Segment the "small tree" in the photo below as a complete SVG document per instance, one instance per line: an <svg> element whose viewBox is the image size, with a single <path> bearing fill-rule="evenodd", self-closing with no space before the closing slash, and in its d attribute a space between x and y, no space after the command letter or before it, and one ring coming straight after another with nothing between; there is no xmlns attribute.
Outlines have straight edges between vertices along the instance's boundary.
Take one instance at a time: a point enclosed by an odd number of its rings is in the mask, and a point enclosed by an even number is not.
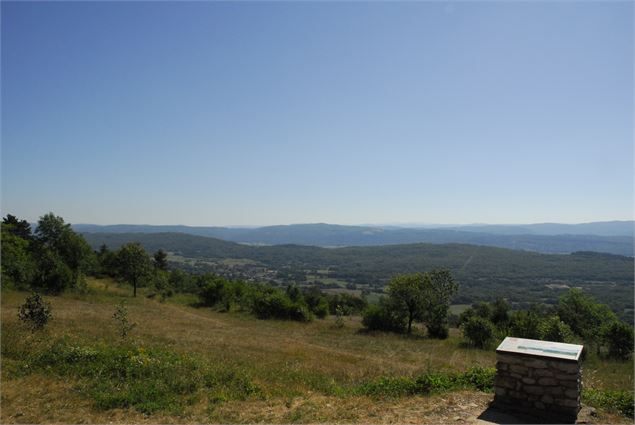
<svg viewBox="0 0 635 425"><path fill-rule="evenodd" d="M485 348L493 339L495 332L494 325L488 320L478 316L472 316L463 325L463 335L470 344L478 348Z"/></svg>
<svg viewBox="0 0 635 425"><path fill-rule="evenodd" d="M426 282L427 276L420 273L410 275L399 275L394 277L391 281L388 287L388 292L389 296L393 302L393 305L404 310L407 317L407 333L410 334L412 330L412 323L415 318L422 318L424 309L424 298L426 285L430 285Z"/></svg>
<svg viewBox="0 0 635 425"><path fill-rule="evenodd" d="M160 270L167 271L168 269L167 257L167 253L162 249L159 249L153 256L153 261L156 268Z"/></svg>
<svg viewBox="0 0 635 425"><path fill-rule="evenodd" d="M149 256L140 244L136 242L123 245L119 250L117 254L117 264L118 274L125 280L133 286L133 296L136 296L138 283L150 274L151 268L151 264Z"/></svg>
<svg viewBox="0 0 635 425"><path fill-rule="evenodd" d="M116 320L118 332L121 338L125 339L130 332L136 325L136 323L130 323L128 316L128 312L126 307L123 301L118 305L117 304L116 309L112 318Z"/></svg>
<svg viewBox="0 0 635 425"><path fill-rule="evenodd" d="M18 316L21 321L33 332L42 329L52 317L50 304L43 301L42 297L38 293L34 293L27 297L24 304L19 307Z"/></svg>
<svg viewBox="0 0 635 425"><path fill-rule="evenodd" d="M434 338L445 339L448 335L448 330L447 323L449 306L452 298L456 293L458 289L458 285L454 280L449 270L445 269L436 269L426 274L427 278L424 281L424 308L421 315L427 327L429 335Z"/></svg>
<svg viewBox="0 0 635 425"><path fill-rule="evenodd" d="M336 308L336 312L335 327L338 328L342 328L344 325L344 309L339 304Z"/></svg>

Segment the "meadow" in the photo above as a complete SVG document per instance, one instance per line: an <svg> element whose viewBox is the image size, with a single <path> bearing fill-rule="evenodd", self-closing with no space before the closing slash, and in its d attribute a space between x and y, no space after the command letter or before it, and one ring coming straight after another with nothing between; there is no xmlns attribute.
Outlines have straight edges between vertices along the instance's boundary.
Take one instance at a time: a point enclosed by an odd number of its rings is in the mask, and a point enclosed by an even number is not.
<svg viewBox="0 0 635 425"><path fill-rule="evenodd" d="M458 330L452 328L447 340L433 340L416 333L410 336L381 333L364 333L358 317L345 318L343 327L336 328L333 317L308 323L256 319L240 313L221 313L208 308L193 308L196 298L182 294L164 303L141 296L131 298L130 290L109 279L89 279L89 293L46 297L53 309L53 319L42 332L29 333L17 319L17 307L25 300L26 292L4 291L2 295L2 423L64 422L68 423L143 422L165 423L216 422L244 423L249 422L287 423L326 422L366 423L415 422L470 422L486 409L493 396L486 386L476 385L495 364L495 352L466 347ZM633 390L633 362L601 361L591 356L585 361L583 383L591 402L598 406L598 422L620 423L632 421L612 407L611 390ZM131 320L137 324L128 337L121 339L114 316L115 306L124 300ZM421 390L421 378L435 384Z"/></svg>

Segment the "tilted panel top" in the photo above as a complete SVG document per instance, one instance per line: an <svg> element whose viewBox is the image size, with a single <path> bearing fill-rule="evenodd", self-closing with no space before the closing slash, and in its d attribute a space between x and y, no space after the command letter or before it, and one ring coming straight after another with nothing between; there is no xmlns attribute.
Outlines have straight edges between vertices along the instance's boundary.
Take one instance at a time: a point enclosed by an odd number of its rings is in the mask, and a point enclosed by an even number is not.
<svg viewBox="0 0 635 425"><path fill-rule="evenodd" d="M551 358L578 361L584 346L581 345L556 342L510 337L506 337L498 347L496 351L499 353L521 354Z"/></svg>

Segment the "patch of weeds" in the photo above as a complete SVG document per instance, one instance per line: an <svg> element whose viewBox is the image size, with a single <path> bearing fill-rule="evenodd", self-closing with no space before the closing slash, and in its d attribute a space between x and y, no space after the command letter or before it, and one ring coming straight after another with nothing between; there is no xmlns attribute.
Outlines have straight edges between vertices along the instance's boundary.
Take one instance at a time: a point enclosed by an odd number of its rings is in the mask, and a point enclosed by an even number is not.
<svg viewBox="0 0 635 425"><path fill-rule="evenodd" d="M634 414L634 395L633 391L619 390L609 390L593 388L584 388L582 391L582 401L592 406L602 408L616 412L628 417L633 418Z"/></svg>
<svg viewBox="0 0 635 425"><path fill-rule="evenodd" d="M392 398L416 395L426 395L434 393L439 393L462 389L475 389L481 391L492 391L495 373L495 368L474 367L464 372L438 372L430 371L415 377L381 377L367 382L357 387L355 393L375 397Z"/></svg>
<svg viewBox="0 0 635 425"><path fill-rule="evenodd" d="M79 346L62 339L46 349L35 353L26 361L30 371L44 371L66 377L71 376L80 379L82 390L92 398L96 407L105 410L115 408L133 408L142 413L149 414L161 411L176 415L181 414L186 406L195 402L198 396L205 395L218 400L244 399L258 393L258 389L247 376L238 371L211 367L196 357L160 349L118 345L114 346L105 345Z"/></svg>

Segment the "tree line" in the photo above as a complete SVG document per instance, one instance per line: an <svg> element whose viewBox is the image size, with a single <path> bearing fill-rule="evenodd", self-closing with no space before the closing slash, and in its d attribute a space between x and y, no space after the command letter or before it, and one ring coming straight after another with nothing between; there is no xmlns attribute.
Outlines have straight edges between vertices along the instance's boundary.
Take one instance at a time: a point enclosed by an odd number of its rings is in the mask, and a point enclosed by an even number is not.
<svg viewBox="0 0 635 425"><path fill-rule="evenodd" d="M456 323L461 329L466 340L469 344L479 348L487 348L500 341L506 336L570 343L580 343L585 345L585 350L593 350L598 356L624 360L628 359L633 351L634 339L633 326L621 321L608 306L597 302L589 295L577 288L573 288L561 296L556 306L533 305L527 310L512 311L508 302L500 298L491 303L483 302L477 303L465 311L457 318Z"/></svg>

